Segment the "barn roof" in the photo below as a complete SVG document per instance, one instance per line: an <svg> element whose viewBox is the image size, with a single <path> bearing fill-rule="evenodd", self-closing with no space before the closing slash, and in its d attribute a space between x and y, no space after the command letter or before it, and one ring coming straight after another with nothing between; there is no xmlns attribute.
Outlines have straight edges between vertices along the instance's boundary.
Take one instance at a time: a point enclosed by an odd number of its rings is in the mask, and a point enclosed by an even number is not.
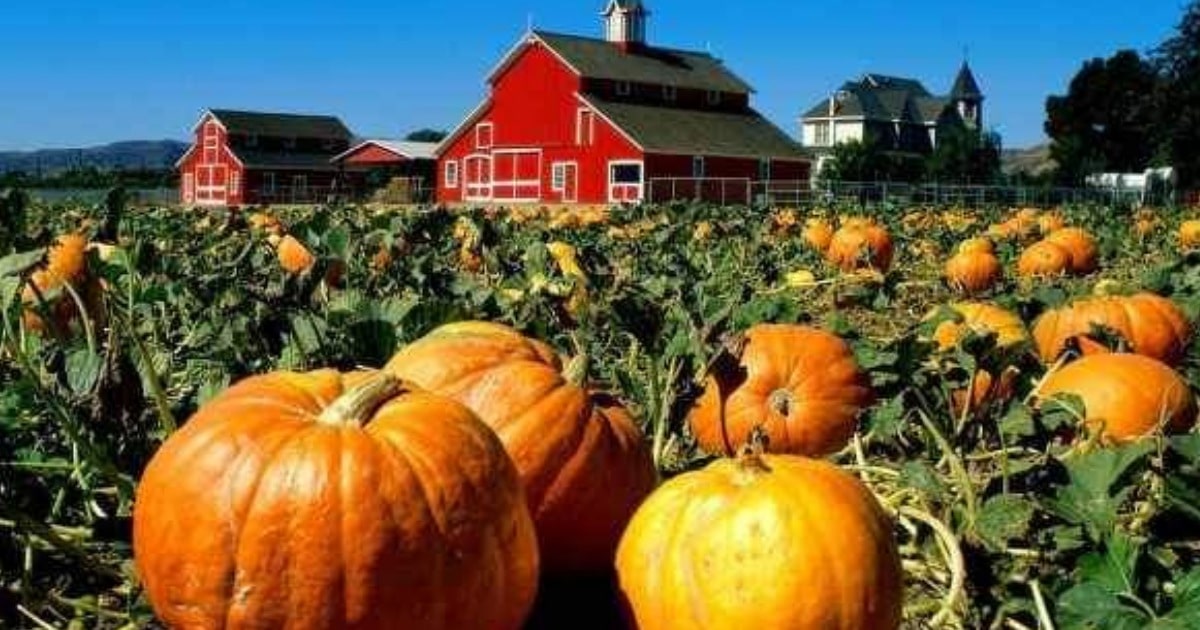
<svg viewBox="0 0 1200 630"><path fill-rule="evenodd" d="M327 171L334 171L337 167L330 162L330 155L323 153L307 153L273 152L238 149L234 149L233 153L246 168L261 169L296 170Z"/></svg>
<svg viewBox="0 0 1200 630"><path fill-rule="evenodd" d="M536 30L531 35L532 39L543 43L581 76L589 78L674 86L678 88L719 91L733 93L748 93L754 90L724 65L722 61L704 52L678 50L646 46L626 51L605 40ZM524 47L521 46L503 62L493 77L497 76Z"/></svg>
<svg viewBox="0 0 1200 630"><path fill-rule="evenodd" d="M352 147L348 150L331 159L336 163L356 153L369 146L376 146L401 157L414 160L431 160L436 159L435 154L439 144L435 143L379 139L367 139Z"/></svg>
<svg viewBox="0 0 1200 630"><path fill-rule="evenodd" d="M593 96L579 97L626 134L647 153L656 153L737 157L803 158L807 155L798 144L777 127L755 111L734 112L699 110L608 101Z"/></svg>
<svg viewBox="0 0 1200 630"><path fill-rule="evenodd" d="M267 137L349 140L354 136L339 118L332 116L258 112L218 109L208 110L231 134L257 135Z"/></svg>

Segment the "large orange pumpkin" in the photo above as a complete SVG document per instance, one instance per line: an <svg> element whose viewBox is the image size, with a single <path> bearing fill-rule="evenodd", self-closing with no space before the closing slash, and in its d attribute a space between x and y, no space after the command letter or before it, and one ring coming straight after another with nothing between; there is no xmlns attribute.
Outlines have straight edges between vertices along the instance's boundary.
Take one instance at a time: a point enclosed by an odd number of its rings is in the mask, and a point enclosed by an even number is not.
<svg viewBox="0 0 1200 630"><path fill-rule="evenodd" d="M1178 236L1181 247L1188 250L1193 249L1200 248L1200 220L1188 220L1181 224L1178 231Z"/></svg>
<svg viewBox="0 0 1200 630"><path fill-rule="evenodd" d="M306 246L291 235L285 235L277 246L277 254L281 267L287 272L294 275L299 275L307 272L315 264L316 259Z"/></svg>
<svg viewBox="0 0 1200 630"><path fill-rule="evenodd" d="M407 391L394 376L320 373L278 373L245 379L200 409L153 457L138 488L134 516L134 548L137 570L156 613L168 626L182 628L476 629L519 629L533 601L538 577L536 537L514 467L496 436L465 407L444 397Z"/></svg>
<svg viewBox="0 0 1200 630"><path fill-rule="evenodd" d="M721 459L704 469L676 477L659 488L636 513L621 541L616 560L619 588L631 627L641 630L762 629L785 630L894 630L901 623L902 575L892 524L869 490L853 477L827 462L791 456L746 455L736 459Z"/></svg>
<svg viewBox="0 0 1200 630"><path fill-rule="evenodd" d="M827 259L835 265L848 272L866 267L885 272L891 267L894 251L894 245L891 237L884 227L863 221L852 221L837 231L833 236L826 253Z"/></svg>
<svg viewBox="0 0 1200 630"><path fill-rule="evenodd" d="M823 253L827 251L833 238L834 231L829 222L824 219L815 218L807 220L802 235L803 240L811 247L815 250Z"/></svg>
<svg viewBox="0 0 1200 630"><path fill-rule="evenodd" d="M960 243L957 249L957 254L971 254L976 253L995 254L995 246L991 239L984 237L976 237L967 239Z"/></svg>
<svg viewBox="0 0 1200 630"><path fill-rule="evenodd" d="M1098 246L1094 238L1084 230L1079 228L1064 228L1054 232L1045 238L1045 241L1058 245L1068 252L1070 259L1069 268L1072 274L1084 275L1095 271L1098 266Z"/></svg>
<svg viewBox="0 0 1200 630"><path fill-rule="evenodd" d="M1083 341L1091 334L1094 325L1106 327L1118 333L1130 344L1132 351L1174 365L1182 361L1191 340L1191 327L1182 310L1169 299L1150 293L1143 293L1132 296L1103 296L1080 300L1068 306L1044 313L1034 325L1034 335L1040 356L1047 363L1054 362L1064 351L1071 340ZM1101 344L1089 343L1083 349L1094 351L1102 348Z"/></svg>
<svg viewBox="0 0 1200 630"><path fill-rule="evenodd" d="M516 463L537 529L544 567L554 573L599 571L610 567L617 542L631 514L657 483L649 447L628 412L615 399L582 387L584 362L576 361L565 370L554 350L505 326L481 322L467 322L443 326L398 353L384 369L434 392L452 397L475 411L497 434Z"/></svg>
<svg viewBox="0 0 1200 630"><path fill-rule="evenodd" d="M1133 354L1100 354L1085 357L1050 375L1045 381L1039 395L1042 402L1061 394L1077 395L1085 405L1085 426L1104 441L1120 443L1142 438L1160 430L1170 434L1187 432L1195 424L1197 413L1196 401L1186 382L1168 366L1151 358Z"/></svg>
<svg viewBox="0 0 1200 630"><path fill-rule="evenodd" d="M1070 252L1060 245L1047 241L1041 241L1029 247L1023 252L1018 261L1018 272L1020 276L1025 277L1044 278L1062 276L1068 273L1071 269L1072 259Z"/></svg>
<svg viewBox="0 0 1200 630"><path fill-rule="evenodd" d="M1001 280L1003 273L1002 265L997 257L993 253L978 251L955 254L946 264L944 273L947 284L953 289L966 294L975 294L984 292L992 288Z"/></svg>
<svg viewBox="0 0 1200 630"><path fill-rule="evenodd" d="M952 319L947 319L939 323L933 333L933 340L940 351L946 351L954 348L970 331L980 335L995 334L997 347L1010 348L1028 341L1029 335L1023 321L1015 314L995 305L979 302L954 303L948 307L956 316ZM934 319L939 314L936 309L926 317L926 322Z"/></svg>
<svg viewBox="0 0 1200 630"><path fill-rule="evenodd" d="M843 448L854 433L858 414L873 402L873 394L868 377L860 368L849 346L837 336L814 328L790 325L759 325L747 331L740 357L724 366L719 362L707 379L703 393L689 413L688 421L701 447L709 453L735 454L749 441L755 430L760 428L766 432L771 452L816 456L831 454Z"/></svg>

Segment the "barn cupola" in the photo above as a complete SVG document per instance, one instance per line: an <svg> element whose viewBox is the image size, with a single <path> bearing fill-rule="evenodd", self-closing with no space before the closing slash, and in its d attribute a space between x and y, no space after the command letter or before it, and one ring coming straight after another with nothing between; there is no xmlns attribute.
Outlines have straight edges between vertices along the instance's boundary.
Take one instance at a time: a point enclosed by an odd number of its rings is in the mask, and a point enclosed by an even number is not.
<svg viewBox="0 0 1200 630"><path fill-rule="evenodd" d="M646 45L646 20L649 14L641 0L610 0L602 14L605 21L606 40L627 52Z"/></svg>

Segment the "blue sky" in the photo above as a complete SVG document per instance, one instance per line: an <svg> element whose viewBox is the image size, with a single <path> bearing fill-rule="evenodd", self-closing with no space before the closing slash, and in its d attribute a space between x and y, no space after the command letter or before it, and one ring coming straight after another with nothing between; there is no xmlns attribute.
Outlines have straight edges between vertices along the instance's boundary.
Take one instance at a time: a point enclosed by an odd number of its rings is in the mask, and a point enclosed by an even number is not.
<svg viewBox="0 0 1200 630"><path fill-rule="evenodd" d="M124 139L185 138L201 110L211 107L333 113L363 136L396 136L419 127L451 128L481 99L485 74L522 34L530 17L538 28L598 35L601 0L457 0L328 1L144 0L7 1L0 19L0 150L91 145ZM1181 15L1185 0L1045 0L888 2L883 0L650 0L652 43L711 50L758 89L755 106L794 135L797 115L845 81L868 71L915 76L936 92L947 91L966 48L988 100L984 117L1013 147L1040 141L1046 95L1063 89L1083 60L1126 47L1146 51L1168 36Z"/></svg>

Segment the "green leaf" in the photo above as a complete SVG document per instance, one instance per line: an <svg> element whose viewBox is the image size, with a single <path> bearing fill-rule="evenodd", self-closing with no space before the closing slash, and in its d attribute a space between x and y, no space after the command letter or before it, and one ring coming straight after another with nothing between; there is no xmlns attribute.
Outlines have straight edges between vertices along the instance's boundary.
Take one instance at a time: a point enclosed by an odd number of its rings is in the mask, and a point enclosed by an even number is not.
<svg viewBox="0 0 1200 630"><path fill-rule="evenodd" d="M999 429L1008 441L1032 437L1037 434L1033 413L1029 407L1023 404L1014 404L999 422Z"/></svg>
<svg viewBox="0 0 1200 630"><path fill-rule="evenodd" d="M13 276L20 276L34 267L41 262L47 251L43 248L32 251L17 253L0 258L0 277Z"/></svg>
<svg viewBox="0 0 1200 630"><path fill-rule="evenodd" d="M1172 621L1183 624L1181 627L1200 628L1200 568L1191 571L1176 581L1175 590L1173 598L1174 606L1166 618Z"/></svg>
<svg viewBox="0 0 1200 630"><path fill-rule="evenodd" d="M904 431L906 413L903 397L894 397L886 402L873 408L870 412L868 422L870 433L882 440L894 440Z"/></svg>
<svg viewBox="0 0 1200 630"><path fill-rule="evenodd" d="M1124 603L1117 595L1100 585L1093 583L1084 583L1071 588L1058 599L1059 627L1064 630L1142 630L1150 620L1140 609Z"/></svg>
<svg viewBox="0 0 1200 630"><path fill-rule="evenodd" d="M1070 523L1087 527L1093 540L1102 540L1115 530L1117 511L1127 492L1121 491L1114 492L1114 487L1121 478L1132 466L1145 458L1154 448L1152 444L1145 442L1119 448L1105 449L1064 461L1070 480L1048 503L1047 508Z"/></svg>
<svg viewBox="0 0 1200 630"><path fill-rule="evenodd" d="M87 349L82 349L71 353L66 360L66 374L68 387L76 394L83 395L92 391L99 379L104 366L103 359L97 354Z"/></svg>
<svg viewBox="0 0 1200 630"><path fill-rule="evenodd" d="M1103 553L1090 553L1079 559L1076 573L1081 581L1095 583L1114 593L1135 593L1137 589L1137 565L1140 558L1140 553L1135 542L1127 536L1114 532L1105 543Z"/></svg>
<svg viewBox="0 0 1200 630"><path fill-rule="evenodd" d="M938 501L945 496L945 487L937 473L928 463L921 461L909 461L902 466L899 479L902 486L915 489L928 499Z"/></svg>
<svg viewBox="0 0 1200 630"><path fill-rule="evenodd" d="M976 523L976 533L984 543L994 550L1002 550L1008 541L1025 536L1028 532L1030 523L1034 514L1034 506L1030 501L1014 495L999 495L988 500L981 508Z"/></svg>

